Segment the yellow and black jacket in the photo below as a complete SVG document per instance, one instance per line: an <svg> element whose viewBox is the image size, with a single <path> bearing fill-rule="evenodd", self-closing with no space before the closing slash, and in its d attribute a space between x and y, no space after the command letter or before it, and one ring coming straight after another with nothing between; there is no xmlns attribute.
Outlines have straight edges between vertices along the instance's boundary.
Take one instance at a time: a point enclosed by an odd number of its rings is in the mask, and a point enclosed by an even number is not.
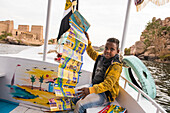
<svg viewBox="0 0 170 113"><path fill-rule="evenodd" d="M121 74L122 70L122 64L118 62L113 62L107 69L104 76L104 81L98 84L95 84L93 85L94 93L96 93L96 94L105 92L106 95L109 100L110 101L114 101L117 96L118 96L119 92L119 78ZM89 40L88 45L88 46L86 50L88 55L94 60L97 62L97 60L100 55L100 54L93 49L91 45L91 43ZM94 65L94 68L93 73L96 67ZM92 75L92 79L93 77L95 75Z"/></svg>

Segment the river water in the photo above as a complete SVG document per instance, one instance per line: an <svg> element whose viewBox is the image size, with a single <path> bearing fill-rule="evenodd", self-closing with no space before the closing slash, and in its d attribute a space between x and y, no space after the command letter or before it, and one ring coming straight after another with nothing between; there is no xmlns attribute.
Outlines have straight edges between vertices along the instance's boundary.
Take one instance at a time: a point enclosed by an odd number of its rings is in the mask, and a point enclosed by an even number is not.
<svg viewBox="0 0 170 113"><path fill-rule="evenodd" d="M150 71L155 81L157 93L157 95L155 99L155 101L161 105L168 113L170 113L170 64L161 63L149 61L143 61L143 62Z"/></svg>
<svg viewBox="0 0 170 113"><path fill-rule="evenodd" d="M29 46L15 45L9 44L0 44L0 54L14 54L18 53L23 50L26 49L31 47Z"/></svg>
<svg viewBox="0 0 170 113"><path fill-rule="evenodd" d="M143 62L150 71L154 79L156 84L157 94L156 98L154 100L158 103L169 113L170 113L170 64L159 63L150 61L143 61ZM0 54L14 54L19 52L25 49L30 48L30 46L13 45L7 44L0 44Z"/></svg>

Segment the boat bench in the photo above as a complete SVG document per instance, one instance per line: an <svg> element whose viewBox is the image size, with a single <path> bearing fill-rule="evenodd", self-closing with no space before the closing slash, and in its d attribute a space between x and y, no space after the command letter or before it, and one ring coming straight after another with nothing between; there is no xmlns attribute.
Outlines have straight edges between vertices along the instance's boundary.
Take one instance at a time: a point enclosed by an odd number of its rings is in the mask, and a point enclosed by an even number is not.
<svg viewBox="0 0 170 113"><path fill-rule="evenodd" d="M90 113L96 113L100 111L105 107L107 106L99 106L101 107L96 107L87 109L87 111L85 112ZM120 106L118 102L115 100L115 101L110 104L112 105L116 105Z"/></svg>

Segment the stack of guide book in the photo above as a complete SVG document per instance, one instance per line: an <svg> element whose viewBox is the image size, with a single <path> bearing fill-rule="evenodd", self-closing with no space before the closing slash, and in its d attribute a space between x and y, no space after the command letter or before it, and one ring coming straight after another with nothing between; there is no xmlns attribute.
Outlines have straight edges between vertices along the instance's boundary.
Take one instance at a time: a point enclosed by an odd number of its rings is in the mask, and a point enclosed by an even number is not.
<svg viewBox="0 0 170 113"><path fill-rule="evenodd" d="M62 54L59 66L58 67L58 77L55 82L54 85L54 89L56 97L56 98L49 99L49 102L51 110L52 111L70 110L71 109L71 105L70 98L72 98L75 96L75 92L74 89L76 85L79 81L79 76L81 73L81 68L83 64L83 55L86 49L87 45L87 40L84 34L84 31L87 31L90 25L78 11L75 11L71 16L69 20L70 28L70 29L63 34L61 39L59 40L62 40L62 38L65 38L65 41L61 43L63 43L64 44L62 48Z"/></svg>

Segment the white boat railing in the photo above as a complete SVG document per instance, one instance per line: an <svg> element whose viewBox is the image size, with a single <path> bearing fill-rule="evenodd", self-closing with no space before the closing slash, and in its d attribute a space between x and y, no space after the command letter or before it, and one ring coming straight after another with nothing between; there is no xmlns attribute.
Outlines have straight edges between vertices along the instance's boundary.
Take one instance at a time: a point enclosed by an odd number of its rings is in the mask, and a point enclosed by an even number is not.
<svg viewBox="0 0 170 113"><path fill-rule="evenodd" d="M138 103L141 96L142 94L146 99L147 97L147 101L148 99L152 104L153 105L155 106L157 110L156 109L156 113L161 113L159 112L164 113L168 113L158 104L150 97L144 92L135 85L122 76L120 77L125 81L123 89L124 88L125 90L127 83L131 85L138 91L138 95L136 100L137 100Z"/></svg>
<svg viewBox="0 0 170 113"><path fill-rule="evenodd" d="M0 77L3 77L7 74L4 73L0 73Z"/></svg>

